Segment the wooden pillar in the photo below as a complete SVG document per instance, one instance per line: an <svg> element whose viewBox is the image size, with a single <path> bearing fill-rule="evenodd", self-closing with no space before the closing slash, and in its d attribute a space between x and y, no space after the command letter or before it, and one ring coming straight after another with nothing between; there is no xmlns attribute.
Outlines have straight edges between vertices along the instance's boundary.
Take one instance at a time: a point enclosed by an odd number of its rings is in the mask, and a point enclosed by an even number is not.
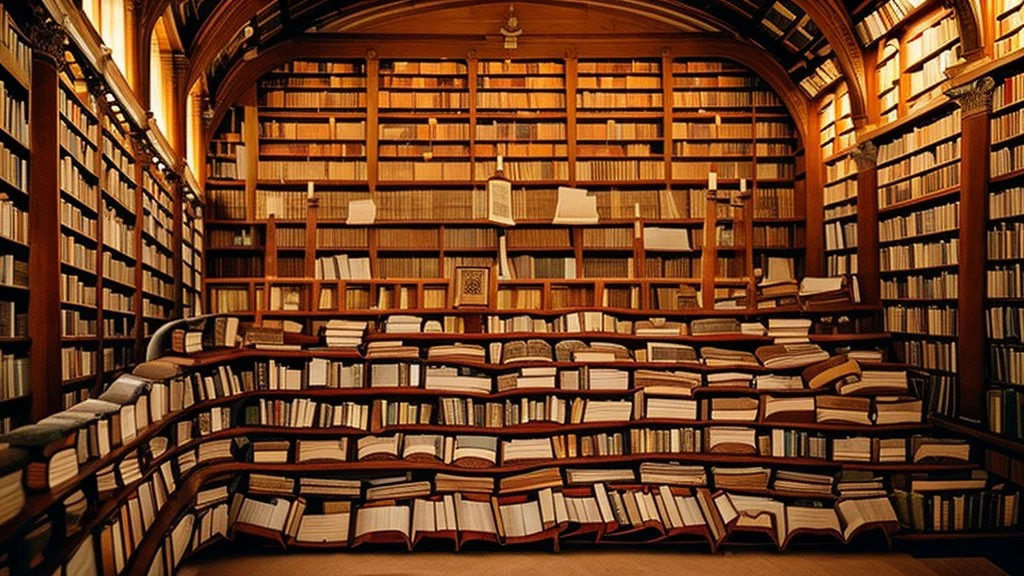
<svg viewBox="0 0 1024 576"><path fill-rule="evenodd" d="M878 206L877 187L877 147L869 140L858 145L850 154L857 166L857 268L862 302L866 304L877 304L880 300L880 275Z"/></svg>
<svg viewBox="0 0 1024 576"><path fill-rule="evenodd" d="M989 116L992 104L991 94L995 84L991 77L984 77L968 85L961 86L948 91L947 95L960 106L962 119L961 140L961 174L960 193L958 333L959 413L964 418L980 422L984 415L986 360L985 296L986 292L986 233L990 155L990 131Z"/></svg>
<svg viewBox="0 0 1024 576"><path fill-rule="evenodd" d="M816 113L808 114L807 141L803 142L805 174L804 187L805 222L805 251L806 257L804 275L809 276L824 276L825 269L824 207L824 192L825 172L822 151L814 137L820 133L820 116ZM817 106L811 111L817 111Z"/></svg>
<svg viewBox="0 0 1024 576"><path fill-rule="evenodd" d="M57 64L63 57L65 33L57 22L49 20L35 25L30 30L33 45L32 72L30 96L31 157L29 174L31 194L30 202L29 305L29 336L31 340L30 385L32 400L31 418L35 422L62 408L61 335L60 308L60 203L59 172L60 160L57 135L59 131L59 80Z"/></svg>

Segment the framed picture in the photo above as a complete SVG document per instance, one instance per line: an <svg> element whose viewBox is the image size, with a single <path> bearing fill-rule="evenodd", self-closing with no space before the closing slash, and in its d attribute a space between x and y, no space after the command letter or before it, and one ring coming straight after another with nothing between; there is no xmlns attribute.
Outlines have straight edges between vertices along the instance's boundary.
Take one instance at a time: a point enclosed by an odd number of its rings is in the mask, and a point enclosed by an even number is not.
<svg viewBox="0 0 1024 576"><path fill-rule="evenodd" d="M490 267L456 267L456 277L455 288L456 292L454 303L456 307L469 306L487 306L489 302L489 283Z"/></svg>

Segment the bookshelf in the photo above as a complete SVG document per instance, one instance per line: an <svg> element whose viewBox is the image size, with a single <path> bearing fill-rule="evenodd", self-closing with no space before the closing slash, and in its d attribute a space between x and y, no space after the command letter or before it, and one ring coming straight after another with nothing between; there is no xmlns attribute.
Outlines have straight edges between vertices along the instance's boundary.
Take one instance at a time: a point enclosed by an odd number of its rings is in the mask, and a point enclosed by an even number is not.
<svg viewBox="0 0 1024 576"><path fill-rule="evenodd" d="M879 141L877 166L881 293L884 304L886 329L894 334L899 358L930 372L938 403L933 410L946 415L954 415L957 366L957 332L959 192L960 176L960 109L947 104L897 131L890 131Z"/></svg>
<svg viewBox="0 0 1024 576"><path fill-rule="evenodd" d="M99 113L96 100L88 91L80 68L73 65L66 67L60 76L58 85L60 173L59 178L61 210L60 247L62 340L60 358L62 389L65 407L87 397L97 382L98 364L100 360L99 311L102 306L110 304L109 291L101 291L99 279L102 275L99 236L101 148ZM74 57L68 53L67 58L74 63Z"/></svg>
<svg viewBox="0 0 1024 576"><path fill-rule="evenodd" d="M994 57L1001 58L1015 52L1024 47L1024 4L1018 0L997 0L993 5L995 20Z"/></svg>
<svg viewBox="0 0 1024 576"><path fill-rule="evenodd" d="M183 238L181 251L182 267L182 291L181 298L183 310L183 317L202 316L204 308L202 303L203 291L203 275L206 243L204 227L203 208L201 201L197 198L186 203L183 212Z"/></svg>
<svg viewBox="0 0 1024 576"><path fill-rule="evenodd" d="M142 168L141 202L142 206L141 279L142 296L141 305L143 337L148 337L171 317L175 297L173 293L174 283L172 264L175 253L171 240L172 236L170 224L173 220L173 205L176 200L170 184L163 172L152 163L148 163Z"/></svg>
<svg viewBox="0 0 1024 576"><path fill-rule="evenodd" d="M1018 66L1006 68L999 77L993 92L992 111L989 121L991 133L990 181L988 193L986 326L988 336L989 368L987 399L987 427L990 432L1006 435L1017 441L1024 439L1024 432L1016 416L1010 412L1011 406L1019 402L1017 386L1024 384L1024 374L1021 370L1021 333L1019 325L1024 300L1019 285L1021 259L1024 255L1020 250L1022 202L1023 197L1018 177L1023 169L1015 143L1020 140L1020 111L1023 103L1024 75Z"/></svg>
<svg viewBox="0 0 1024 576"><path fill-rule="evenodd" d="M826 274L839 275L858 272L857 265L857 166L850 153L855 142L848 90L844 83L840 83L833 92L823 97L819 115L821 156L824 160L825 178L823 203L824 209Z"/></svg>
<svg viewBox="0 0 1024 576"><path fill-rule="evenodd" d="M102 304L100 312L101 346L102 354L99 367L105 377L134 364L137 341L139 298L141 292L139 282L139 249L137 241L139 194L139 164L128 126L109 106L104 106L101 119L103 175L100 188L102 200L102 273L99 281Z"/></svg>
<svg viewBox="0 0 1024 576"><path fill-rule="evenodd" d="M210 311L297 317L334 310L450 307L454 300L454 272L457 267L482 266L492 270L491 302L496 308L537 309L549 306L677 307L669 291L697 292L707 278L723 302L746 308L755 274L771 256L792 259L796 275L802 271L804 226L802 193L795 190L796 131L777 95L750 70L723 61L659 58L629 60L582 58L563 59L369 60L294 61L268 74L258 83L258 106L235 106L210 140L218 172L208 180L206 286ZM366 162L368 178L349 180L266 179L261 165L268 156L244 154L281 141L301 149L331 135L362 150L357 162ZM721 205L715 235L717 269L702 270L707 172L714 165L723 188L739 193L742 178L750 199L741 199L742 210ZM599 226L552 225L559 184L585 187L597 198ZM513 186L512 207L517 226L506 231L488 222L483 184L494 173L499 155ZM375 224L346 225L350 201L370 199L377 206ZM686 241L667 249L643 240L667 229L681 231ZM349 99L326 108L313 88L333 84ZM278 94L293 76L309 91L301 98ZM232 168L243 155L258 163L245 175ZM505 245L510 270L503 270L501 244Z"/></svg>
<svg viewBox="0 0 1024 576"><path fill-rule="evenodd" d="M31 152L29 145L29 92L31 84L31 55L24 33L4 7L0 5L0 93L6 113L0 126L0 209L4 225L0 231L0 262L2 269L0 276L0 409L0 430L7 431L27 422L26 416L30 398L29 373L28 299L29 293L28 263L29 257L29 194L28 175Z"/></svg>
<svg viewBox="0 0 1024 576"><path fill-rule="evenodd" d="M818 510L844 509L854 483L868 476L891 514L872 518L854 543L874 541L866 532L877 530L882 540L964 538L983 532L1012 538L1017 524L987 516L971 520L954 511L955 499L996 499L1015 510L1017 493L996 488L969 459L973 446L935 434L917 401L893 413L886 398L895 388L916 384L904 365L865 361L862 368L897 378L882 392L847 397L849 414L837 417L822 411L835 398L833 389L808 390L799 375L803 367L769 368L760 364L708 366L694 360L667 364L640 359L649 343L710 342L732 349L751 349L765 342L735 334L699 337L642 335L629 330L542 333L553 346L567 338L598 342L617 337L629 354L609 363L551 356L547 362L507 362L512 350L494 352L493 343L512 344L522 333L502 331L515 326L486 321L487 331L428 333L417 320L416 331L396 333L388 327L408 319L383 316L358 340L369 346L398 339L413 347L405 357L378 357L351 349L315 349L320 339L295 334L306 345L294 350L214 349L191 356L165 356L183 374L152 383L127 402L142 421L133 437L115 437L107 455L87 450L77 471L46 491L30 494L22 511L0 527L0 540L24 543L14 548L8 565L45 572L122 562L124 574L148 574L153 563L173 570L184 557L223 537L251 544L274 543L298 550L399 544L412 549L427 539L442 539L457 548L476 541L488 546L544 543L558 549L561 544L628 541L637 544L666 539L715 551L750 545L750 529L761 535L760 545L783 549L799 540L799 530L778 532L718 521L723 503L686 504L697 522L682 522L663 505L654 505L642 523L592 503L594 515L570 517L554 511L550 523L519 531L502 517L518 504L543 517L540 500L613 498L638 502L666 491L684 501L722 490L738 508L752 496L769 499L776 514L814 502ZM52 512L63 511L82 487L95 484L98 494L92 514L67 513L71 534L54 553L42 556L35 545ZM459 508L452 526L410 530L426 500L442 508L450 497L483 504L481 509ZM661 397L643 379L683 371L690 375L689 395ZM293 523L268 523L253 512L271 501L305 503ZM403 522L369 525L358 517L381 506L410 508ZM480 360L440 354L441 342L484 345ZM758 386L712 386L716 374L764 375ZM400 471L412 474L408 484L370 486L361 479ZM550 371L553 387L530 387L520 372L544 367ZM772 416L774 403L801 401L809 421L792 411ZM959 454L952 460L928 459L922 446L943 446ZM782 381L795 375L799 388L769 389L767 374ZM601 369L623 374L611 388L598 385ZM133 523L143 528L120 542L113 533ZM443 367L462 369L455 381L436 378ZM618 315L592 319L600 327L628 320ZM791 472L809 473L826 485L816 487ZM329 536L309 534L316 525L333 527ZM810 314L844 314L850 310L839 307ZM861 421L860 410L880 418L880 422ZM623 413L618 417L599 416L610 407ZM559 317L549 327L568 326L568 317ZM412 489L381 500L389 489ZM743 448L722 446L740 436ZM747 469L740 478L730 474L739 465ZM461 389L458 378L474 386Z"/></svg>

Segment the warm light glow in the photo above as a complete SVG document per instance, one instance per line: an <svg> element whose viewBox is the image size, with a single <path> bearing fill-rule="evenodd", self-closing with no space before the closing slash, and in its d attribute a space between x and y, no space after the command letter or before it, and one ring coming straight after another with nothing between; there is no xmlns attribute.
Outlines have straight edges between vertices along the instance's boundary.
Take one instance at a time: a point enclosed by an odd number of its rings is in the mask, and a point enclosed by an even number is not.
<svg viewBox="0 0 1024 576"><path fill-rule="evenodd" d="M111 57L118 68L127 76L127 61L126 16L123 0L94 0L99 7L100 14L99 31L105 45L111 49Z"/></svg>

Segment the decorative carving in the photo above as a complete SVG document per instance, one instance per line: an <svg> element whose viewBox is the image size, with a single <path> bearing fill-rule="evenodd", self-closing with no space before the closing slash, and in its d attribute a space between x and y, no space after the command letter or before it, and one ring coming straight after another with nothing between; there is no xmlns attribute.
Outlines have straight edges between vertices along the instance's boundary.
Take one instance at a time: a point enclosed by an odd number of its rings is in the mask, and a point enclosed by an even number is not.
<svg viewBox="0 0 1024 576"><path fill-rule="evenodd" d="M378 58L378 54L377 50L373 48L370 48L366 50L365 55L368 61L369 60L374 60Z"/></svg>
<svg viewBox="0 0 1024 576"><path fill-rule="evenodd" d="M64 27L53 18L49 14L42 6L38 5L34 9L35 17L29 27L28 34L32 45L35 51L52 59L58 67L63 66L65 47L67 43L67 35Z"/></svg>
<svg viewBox="0 0 1024 576"><path fill-rule="evenodd" d="M991 77L986 76L976 80L972 83L952 88L945 93L950 99L955 100L962 110L962 117L965 118L981 114L987 115L991 110L992 102L992 91L996 83Z"/></svg>
<svg viewBox="0 0 1024 576"><path fill-rule="evenodd" d="M876 166L878 150L872 141L867 141L860 144L850 152L850 155L856 163L858 171L862 171L870 169Z"/></svg>
<svg viewBox="0 0 1024 576"><path fill-rule="evenodd" d="M468 50L466 55L467 59L475 59L477 56L477 52L475 48L473 49Z"/></svg>
<svg viewBox="0 0 1024 576"><path fill-rule="evenodd" d="M510 4L506 22L504 26L499 30L504 38L504 50L511 51L518 49L518 37L522 34L523 30L520 26L514 10L514 4Z"/></svg>

